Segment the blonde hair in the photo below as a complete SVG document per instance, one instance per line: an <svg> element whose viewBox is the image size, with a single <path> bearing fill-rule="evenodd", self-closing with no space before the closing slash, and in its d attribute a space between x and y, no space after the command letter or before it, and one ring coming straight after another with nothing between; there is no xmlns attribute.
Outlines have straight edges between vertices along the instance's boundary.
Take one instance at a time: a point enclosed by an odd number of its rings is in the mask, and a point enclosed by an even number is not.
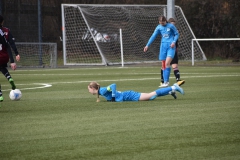
<svg viewBox="0 0 240 160"><path fill-rule="evenodd" d="M89 88L97 89L95 90L99 91L100 87L100 84L97 84L99 83L92 81L94 82L90 82L89 86L88 84ZM97 101L95 102L100 102L99 94L97 91Z"/></svg>

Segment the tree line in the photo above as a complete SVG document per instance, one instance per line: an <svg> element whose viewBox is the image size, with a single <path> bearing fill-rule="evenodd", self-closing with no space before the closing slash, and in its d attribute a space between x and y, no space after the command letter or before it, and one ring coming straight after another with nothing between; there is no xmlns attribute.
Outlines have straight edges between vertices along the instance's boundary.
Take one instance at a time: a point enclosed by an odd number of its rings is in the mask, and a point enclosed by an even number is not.
<svg viewBox="0 0 240 160"><path fill-rule="evenodd" d="M197 38L240 38L240 0L176 0L174 5L180 6L182 9L194 33ZM70 4L153 4L166 5L168 0L120 0L116 1L108 0L41 0L42 32L42 42L54 42L58 43L58 50L62 51L62 42L59 40L62 35L61 24L61 3ZM5 25L11 29L17 40L23 41L37 41L38 29L38 23L37 19L38 9L37 5L39 0L27 0L23 1L15 0L4 0L0 3L1 7L1 14L5 17ZM199 42L208 59L231 59L236 60L240 59L240 41L208 41L206 42Z"/></svg>

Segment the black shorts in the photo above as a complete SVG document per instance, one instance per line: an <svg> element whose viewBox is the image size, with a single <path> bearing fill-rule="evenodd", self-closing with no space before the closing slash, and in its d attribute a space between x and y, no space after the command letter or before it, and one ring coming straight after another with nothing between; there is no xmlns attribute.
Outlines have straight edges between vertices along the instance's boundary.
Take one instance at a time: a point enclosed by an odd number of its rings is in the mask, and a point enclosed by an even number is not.
<svg viewBox="0 0 240 160"><path fill-rule="evenodd" d="M3 68L5 68L9 66L6 64L0 64L0 69Z"/></svg>
<svg viewBox="0 0 240 160"><path fill-rule="evenodd" d="M178 64L178 55L176 51L175 54L175 55L170 64L172 65L173 64Z"/></svg>

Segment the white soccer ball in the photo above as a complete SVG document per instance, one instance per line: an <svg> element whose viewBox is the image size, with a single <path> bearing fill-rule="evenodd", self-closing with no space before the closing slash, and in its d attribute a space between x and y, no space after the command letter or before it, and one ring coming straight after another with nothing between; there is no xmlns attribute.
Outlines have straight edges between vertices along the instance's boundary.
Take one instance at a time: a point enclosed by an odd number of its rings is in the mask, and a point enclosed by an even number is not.
<svg viewBox="0 0 240 160"><path fill-rule="evenodd" d="M22 96L22 94L20 90L18 89L14 89L16 90L11 90L9 95L10 99L16 101L16 100L20 100Z"/></svg>

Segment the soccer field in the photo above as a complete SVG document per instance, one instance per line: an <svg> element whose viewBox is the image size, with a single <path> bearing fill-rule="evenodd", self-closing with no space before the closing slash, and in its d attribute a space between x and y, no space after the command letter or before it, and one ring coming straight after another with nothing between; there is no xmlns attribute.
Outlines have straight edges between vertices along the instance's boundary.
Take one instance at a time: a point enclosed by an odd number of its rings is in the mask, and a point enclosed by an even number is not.
<svg viewBox="0 0 240 160"><path fill-rule="evenodd" d="M34 69L30 70L22 69L15 71L9 70L17 86L21 90L23 95L21 101L11 101L8 96L10 85L4 77L0 77L3 92L4 100L0 105L0 160L19 159L39 160L44 159L59 160L64 159L117 160L159 160L178 159L189 160L204 159L219 160L240 159L240 66L225 66L221 67L211 66L206 67L200 66L180 66L181 76L187 82L182 86L186 95L177 94L178 98L174 99L170 96L158 97L154 101L134 102L124 102L120 103L108 102L101 97L101 102L96 102L97 97L88 93L87 85L92 81L97 81L103 86L113 83L117 83L117 90L121 91L128 90L133 90L141 92L150 92L156 90L160 84L159 67L155 66L138 67L132 66L128 67L113 67L45 69ZM169 83L173 84L175 79L172 71Z"/></svg>

